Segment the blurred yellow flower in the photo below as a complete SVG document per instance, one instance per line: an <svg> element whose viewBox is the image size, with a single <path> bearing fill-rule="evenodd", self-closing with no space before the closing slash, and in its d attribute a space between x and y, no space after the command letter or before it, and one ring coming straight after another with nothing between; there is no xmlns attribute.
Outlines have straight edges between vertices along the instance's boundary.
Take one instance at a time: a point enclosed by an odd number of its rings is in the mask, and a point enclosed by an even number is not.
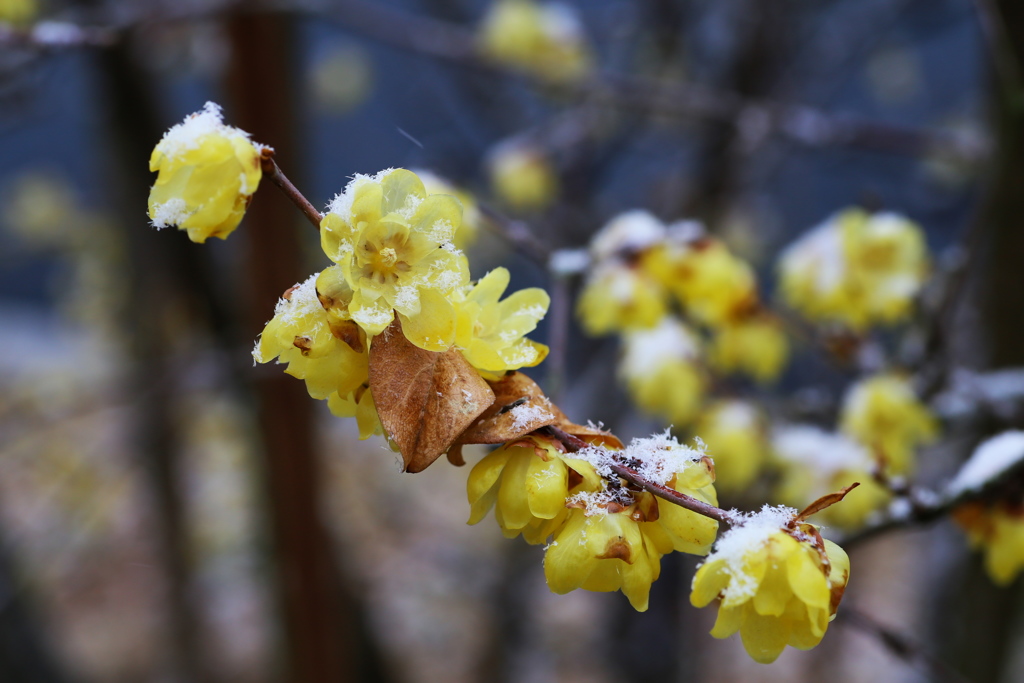
<svg viewBox="0 0 1024 683"><path fill-rule="evenodd" d="M472 195L467 191L457 187L444 178L430 171L419 169L412 169L423 183L428 195L439 194L454 196L462 204L463 210L462 221L455 234L453 241L456 247L461 250L465 250L476 241L481 228L483 219L476 201Z"/></svg>
<svg viewBox="0 0 1024 683"><path fill-rule="evenodd" d="M316 285L319 273L291 289L278 301L273 319L268 322L253 351L253 357L257 362L266 363L276 358L278 362L287 364L286 373L305 381L308 393L315 399L324 399L335 393L346 396L361 387L368 380L368 359L365 347L356 338L351 342L361 347L358 351L334 334L328 314L318 296Z"/></svg>
<svg viewBox="0 0 1024 683"><path fill-rule="evenodd" d="M772 663L787 645L806 650L815 647L822 639L841 599L849 577L849 559L842 549L830 541L822 540L815 527L807 523L792 524L797 510L765 506L762 512L753 515L721 536L713 552L699 568L694 578L690 600L695 607L703 607L720 597L718 617L710 635L716 638L725 638L739 631L746 651L756 662Z"/></svg>
<svg viewBox="0 0 1024 683"><path fill-rule="evenodd" d="M445 195L428 195L419 177L405 169L390 169L373 176L357 175L332 203L321 224L321 242L325 253L337 264L353 293L348 309L352 319L371 337L381 333L393 320L397 310L405 336L415 345L430 351L444 351L451 347L455 338L455 308L447 295L468 282L468 265L463 255L451 242L461 222L461 206L456 198Z"/></svg>
<svg viewBox="0 0 1024 683"><path fill-rule="evenodd" d="M702 402L706 383L705 372L699 364L700 354L700 342L696 335L677 319L667 315L656 328L628 332L624 337L624 351L618 374L625 383L634 402L644 411L663 418L679 427L688 424L696 415Z"/></svg>
<svg viewBox="0 0 1024 683"><path fill-rule="evenodd" d="M330 411L335 416L344 418L353 416L356 420L360 439L364 440L375 434L383 434L383 428L373 400L372 393L369 389L368 383L364 383L351 392L344 395L338 392L333 393L327 398Z"/></svg>
<svg viewBox="0 0 1024 683"><path fill-rule="evenodd" d="M789 354L789 342L779 319L763 314L746 317L726 324L714 331L709 355L712 362L722 372L742 372L763 383L775 380L786 364Z"/></svg>
<svg viewBox="0 0 1024 683"><path fill-rule="evenodd" d="M774 492L778 500L788 505L798 505L859 482L860 486L848 493L841 504L828 507L817 514L826 524L845 530L857 529L865 523L871 515L887 504L892 499L889 491L875 481L871 473L875 465L873 456L865 447L840 434L830 433L811 425L789 425L776 428L772 435L772 454L780 475Z"/></svg>
<svg viewBox="0 0 1024 683"><path fill-rule="evenodd" d="M643 259L642 266L678 297L689 317L698 322L713 327L720 327L743 317L758 305L757 281L749 264L733 255L723 242L710 238L686 239L684 231L684 239L674 239L651 251ZM689 228L689 223L680 227Z"/></svg>
<svg viewBox="0 0 1024 683"><path fill-rule="evenodd" d="M658 324L667 313L667 298L661 286L643 272L627 264L612 260L603 263L592 269L577 302L577 314L584 329L589 334L595 336L621 331L652 328Z"/></svg>
<svg viewBox="0 0 1024 683"><path fill-rule="evenodd" d="M881 374L864 379L851 387L844 398L840 416L840 430L868 447L876 457L882 457L888 470L896 474L904 474L914 470L914 455L917 447L934 440L938 431L937 422L926 406L920 402L907 378L892 374Z"/></svg>
<svg viewBox="0 0 1024 683"><path fill-rule="evenodd" d="M993 503L976 502L962 505L954 511L953 517L965 531L972 546L983 550L986 571L992 580L1000 586L1009 586L1024 567L1024 502L1001 501Z"/></svg>
<svg viewBox="0 0 1024 683"><path fill-rule="evenodd" d="M571 7L560 3L539 4L531 0L496 0L491 6L481 28L480 37L481 48L485 55L496 61L529 73L536 77L558 83L577 80L587 75L591 69L592 59L579 19Z"/></svg>
<svg viewBox="0 0 1024 683"><path fill-rule="evenodd" d="M149 196L148 213L153 225L158 228L174 226L187 231L190 240L201 244L211 237L226 238L240 222L262 175L260 151L245 132L223 124L220 107L208 101L203 110L192 115L170 129L156 146L151 156L149 168L159 174Z"/></svg>
<svg viewBox="0 0 1024 683"><path fill-rule="evenodd" d="M692 431L706 444L716 472L716 487L721 490L735 492L745 490L760 472L768 454L768 447L765 420L756 407L748 402L736 400L721 400L709 406L702 412Z"/></svg>
<svg viewBox="0 0 1024 683"><path fill-rule="evenodd" d="M557 196L559 189L559 180L555 170L541 151L517 142L509 141L497 146L490 155L488 164L491 186L496 196L505 204L514 209L522 211L539 211L547 207Z"/></svg>
<svg viewBox="0 0 1024 683"><path fill-rule="evenodd" d="M920 226L894 213L869 214L859 209L849 209L834 216L812 230L786 249L779 259L780 287L786 302L811 320L842 323L855 331L862 331L873 324L898 322L910 313L913 300L923 285L928 271L928 252Z"/></svg>
<svg viewBox="0 0 1024 683"><path fill-rule="evenodd" d="M38 11L38 5L36 0L0 0L0 22L6 22L11 24L20 25L29 23L34 19Z"/></svg>
<svg viewBox="0 0 1024 683"><path fill-rule="evenodd" d="M510 281L509 271L504 268L497 268L486 275L475 285L466 287L464 295L456 298L457 317L455 343L469 362L480 371L496 373L536 366L547 356L548 348L523 336L533 330L546 313L550 302L550 296L541 288L531 288L518 291L499 302Z"/></svg>

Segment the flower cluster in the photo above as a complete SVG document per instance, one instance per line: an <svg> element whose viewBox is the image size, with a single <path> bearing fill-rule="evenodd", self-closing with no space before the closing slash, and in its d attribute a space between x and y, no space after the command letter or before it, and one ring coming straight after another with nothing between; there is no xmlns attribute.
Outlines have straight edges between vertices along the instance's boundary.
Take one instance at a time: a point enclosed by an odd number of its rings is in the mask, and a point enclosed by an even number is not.
<svg viewBox="0 0 1024 683"><path fill-rule="evenodd" d="M538 3L533 0L495 0L484 20L480 34L481 51L489 58L547 81L558 83L576 81L587 75L591 69L592 57L579 19L571 6L558 3Z"/></svg>
<svg viewBox="0 0 1024 683"><path fill-rule="evenodd" d="M545 575L550 589L563 594L578 588L601 592L621 590L637 611L646 611L651 583L659 577L661 556L673 551L705 555L714 541L718 524L713 520L659 499L646 492L628 489L608 468L613 458L632 464L650 480L706 503L716 504L713 467L703 453L681 445L667 435L636 440L620 453L597 446L566 454L555 441L535 436L505 445L485 457L473 468L467 485L471 511L470 524L478 523L493 506L496 520L507 537L523 536L529 543L540 544L552 537L545 554Z"/></svg>
<svg viewBox="0 0 1024 683"><path fill-rule="evenodd" d="M723 242L705 235L702 226L693 222L680 222L667 226L647 212L637 210L618 215L593 237L590 250L593 263L576 309L584 330L593 335L621 333L626 345L620 373L636 402L645 410L680 425L689 423L700 410L710 370L742 373L762 382L775 380L787 361L790 346L778 320L761 305L753 268L731 252Z"/></svg>
<svg viewBox="0 0 1024 683"><path fill-rule="evenodd" d="M720 599L718 617L710 635L723 639L739 631L745 649L755 661L772 663L788 645L805 650L815 647L822 639L841 599L849 577L849 559L841 547L821 537L813 525L803 522L795 509L765 507L761 512L748 516L718 539L714 549L695 574L690 598L693 605L703 607Z"/></svg>
<svg viewBox="0 0 1024 683"><path fill-rule="evenodd" d="M792 244L779 259L780 286L786 302L811 320L841 324L859 333L872 325L898 322L910 313L913 300L923 286L928 270L928 255L923 233L918 225L894 213L869 214L859 209L848 209L833 216Z"/></svg>
<svg viewBox="0 0 1024 683"><path fill-rule="evenodd" d="M247 133L224 124L219 106L208 101L203 110L190 116L167 132L152 153L149 166L158 176L149 196L148 215L156 229L174 226L186 231L193 242L203 243L210 237L226 238L239 224L262 176L260 148L251 141Z"/></svg>

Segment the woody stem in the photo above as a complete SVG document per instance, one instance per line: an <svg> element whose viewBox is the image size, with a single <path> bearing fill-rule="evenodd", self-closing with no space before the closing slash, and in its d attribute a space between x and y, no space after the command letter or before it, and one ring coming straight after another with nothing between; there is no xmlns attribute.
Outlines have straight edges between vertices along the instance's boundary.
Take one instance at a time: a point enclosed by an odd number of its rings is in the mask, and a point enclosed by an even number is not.
<svg viewBox="0 0 1024 683"><path fill-rule="evenodd" d="M318 231L323 217L287 177L273 159L274 150L268 147L261 147L261 166L263 172L274 184L278 186L312 224Z"/></svg>
<svg viewBox="0 0 1024 683"><path fill-rule="evenodd" d="M715 506L646 479L633 469L619 462L613 462L610 467L616 475L636 486L656 496L686 509L724 524L733 525L737 521L734 514ZM571 452L576 452L588 447L596 447L554 426L549 426L542 428L557 439ZM609 451L614 461L615 456L614 452Z"/></svg>

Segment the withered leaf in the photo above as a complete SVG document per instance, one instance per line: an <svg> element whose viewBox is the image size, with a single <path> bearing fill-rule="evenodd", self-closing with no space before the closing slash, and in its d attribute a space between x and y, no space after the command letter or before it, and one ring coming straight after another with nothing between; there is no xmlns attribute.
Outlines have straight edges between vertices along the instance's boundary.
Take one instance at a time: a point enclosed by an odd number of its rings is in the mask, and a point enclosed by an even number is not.
<svg viewBox="0 0 1024 683"><path fill-rule="evenodd" d="M456 348L440 353L420 349L407 340L402 332L400 321L396 318L389 328L373 339L369 355L369 383L382 425L402 454L406 471L414 473L422 471L450 448L455 441L477 417L494 403L494 392Z"/></svg>
<svg viewBox="0 0 1024 683"><path fill-rule="evenodd" d="M799 521L807 519L808 517L829 507L839 502L852 490L860 485L858 481L836 492L824 495L813 502L806 507L796 516L795 520Z"/></svg>
<svg viewBox="0 0 1024 683"><path fill-rule="evenodd" d="M514 372L503 376L500 380L488 382L495 396L494 403L480 415L458 440L457 444L496 444L515 440L541 427L556 424L563 415L547 398L537 384L524 373Z"/></svg>

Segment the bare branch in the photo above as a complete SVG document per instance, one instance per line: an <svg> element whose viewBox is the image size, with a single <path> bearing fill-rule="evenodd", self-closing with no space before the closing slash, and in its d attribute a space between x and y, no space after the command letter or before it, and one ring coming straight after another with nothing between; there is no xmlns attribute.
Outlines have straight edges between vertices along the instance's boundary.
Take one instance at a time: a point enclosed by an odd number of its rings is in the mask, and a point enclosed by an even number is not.
<svg viewBox="0 0 1024 683"><path fill-rule="evenodd" d="M313 225L318 231L323 217L315 208L284 174L273 159L274 152L272 148L264 146L261 150L261 162L263 171L284 193Z"/></svg>

